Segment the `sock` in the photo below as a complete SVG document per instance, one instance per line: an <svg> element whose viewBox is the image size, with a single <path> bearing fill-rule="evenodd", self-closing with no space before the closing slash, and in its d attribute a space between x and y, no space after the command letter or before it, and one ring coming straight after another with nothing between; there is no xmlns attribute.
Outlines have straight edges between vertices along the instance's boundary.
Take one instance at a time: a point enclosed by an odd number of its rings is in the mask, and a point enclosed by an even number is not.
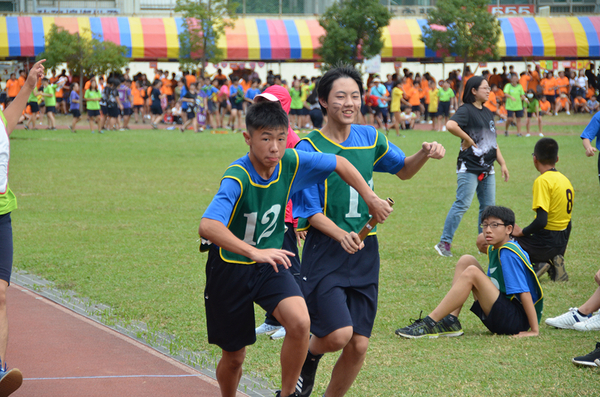
<svg viewBox="0 0 600 397"><path fill-rule="evenodd" d="M590 317L590 314L584 314L578 310L577 311L577 312L580 316L585 317Z"/></svg>
<svg viewBox="0 0 600 397"><path fill-rule="evenodd" d="M307 355L307 360L309 360L318 363L321 358L322 358L324 354L316 355L312 354L309 349Z"/></svg>
<svg viewBox="0 0 600 397"><path fill-rule="evenodd" d="M445 322L449 324L454 324L458 319L457 317L451 314L448 314L444 319Z"/></svg>
<svg viewBox="0 0 600 397"><path fill-rule="evenodd" d="M423 319L423 321L431 328L433 328L436 324L437 322L430 317L428 316Z"/></svg>

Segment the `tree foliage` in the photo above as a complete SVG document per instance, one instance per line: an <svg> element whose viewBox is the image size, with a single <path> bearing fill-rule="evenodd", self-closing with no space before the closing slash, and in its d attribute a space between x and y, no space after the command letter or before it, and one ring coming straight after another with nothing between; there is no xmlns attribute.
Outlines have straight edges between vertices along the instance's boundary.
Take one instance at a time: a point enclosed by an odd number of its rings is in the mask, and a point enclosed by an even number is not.
<svg viewBox="0 0 600 397"><path fill-rule="evenodd" d="M353 65L366 58L370 58L380 53L383 46L383 41L381 37L381 29L389 24L391 15L387 8L377 0L346 0L344 1L336 2L326 10L319 20L320 25L325 29L326 34L320 38L321 46L318 52L326 65L333 65L341 61Z"/></svg>
<svg viewBox="0 0 600 397"><path fill-rule="evenodd" d="M185 23L183 32L179 36L180 46L179 61L183 68L195 67L199 64L203 72L206 61L217 62L223 59L223 51L216 46L220 37L225 34L225 27L233 27L235 23L237 3L226 0L177 0L174 11L182 14Z"/></svg>
<svg viewBox="0 0 600 397"><path fill-rule="evenodd" d="M427 47L437 51L441 51L443 56L457 56L462 58L466 65L466 61L486 61L498 58L497 44L501 31L499 23L496 17L487 11L489 0L438 0L435 8L428 15L429 26L423 28L421 39ZM439 25L434 30L431 25Z"/></svg>
<svg viewBox="0 0 600 397"><path fill-rule="evenodd" d="M63 28L53 24L46 39L45 51L38 56L38 59L46 59L45 66L49 69L55 68L64 63L67 64L73 75L88 76L105 74L111 72L119 72L130 62L126 56L127 49L110 41L102 41L92 36L91 32L85 32L82 36L78 33L71 33Z"/></svg>

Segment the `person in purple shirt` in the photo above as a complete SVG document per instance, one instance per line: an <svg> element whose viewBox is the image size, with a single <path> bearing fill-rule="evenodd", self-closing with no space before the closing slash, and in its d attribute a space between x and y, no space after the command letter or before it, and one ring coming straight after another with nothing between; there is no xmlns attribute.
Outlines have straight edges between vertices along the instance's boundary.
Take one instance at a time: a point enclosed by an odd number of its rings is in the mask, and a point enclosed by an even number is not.
<svg viewBox="0 0 600 397"><path fill-rule="evenodd" d="M76 132L76 125L81 118L80 105L79 84L75 82L71 87L71 91L69 99L70 101L70 112L73 116L73 122L69 128L72 132Z"/></svg>
<svg viewBox="0 0 600 397"><path fill-rule="evenodd" d="M131 116L133 114L132 105L133 100L131 90L131 80L122 80L118 90L119 99L123 107L121 112L123 121L121 131L129 130L128 124Z"/></svg>

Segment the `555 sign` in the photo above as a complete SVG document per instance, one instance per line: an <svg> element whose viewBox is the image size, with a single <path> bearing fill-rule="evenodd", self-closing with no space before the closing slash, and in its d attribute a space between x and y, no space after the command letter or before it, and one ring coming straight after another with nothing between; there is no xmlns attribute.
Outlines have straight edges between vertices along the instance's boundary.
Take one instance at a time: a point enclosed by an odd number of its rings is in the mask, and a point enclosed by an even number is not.
<svg viewBox="0 0 600 397"><path fill-rule="evenodd" d="M491 5L487 7L489 12L493 14L504 15L531 14L535 14L535 5L505 5L495 6Z"/></svg>

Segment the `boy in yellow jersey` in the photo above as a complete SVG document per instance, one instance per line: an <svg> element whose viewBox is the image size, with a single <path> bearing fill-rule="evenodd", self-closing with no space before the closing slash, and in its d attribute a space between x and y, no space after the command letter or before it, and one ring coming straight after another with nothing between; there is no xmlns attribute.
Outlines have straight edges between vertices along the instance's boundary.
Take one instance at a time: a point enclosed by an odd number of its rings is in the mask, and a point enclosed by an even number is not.
<svg viewBox="0 0 600 397"><path fill-rule="evenodd" d="M555 165L558 161L558 144L553 138L542 138L535 145L533 156L534 165L541 175L535 180L533 187L533 203L532 208L536 213L536 217L532 223L523 229L516 225L512 235L529 255L537 275L538 279L547 271L553 281L567 281L568 277L564 265L564 254L566 250L571 230L571 221L574 199L574 189L568 178L555 169Z"/></svg>

